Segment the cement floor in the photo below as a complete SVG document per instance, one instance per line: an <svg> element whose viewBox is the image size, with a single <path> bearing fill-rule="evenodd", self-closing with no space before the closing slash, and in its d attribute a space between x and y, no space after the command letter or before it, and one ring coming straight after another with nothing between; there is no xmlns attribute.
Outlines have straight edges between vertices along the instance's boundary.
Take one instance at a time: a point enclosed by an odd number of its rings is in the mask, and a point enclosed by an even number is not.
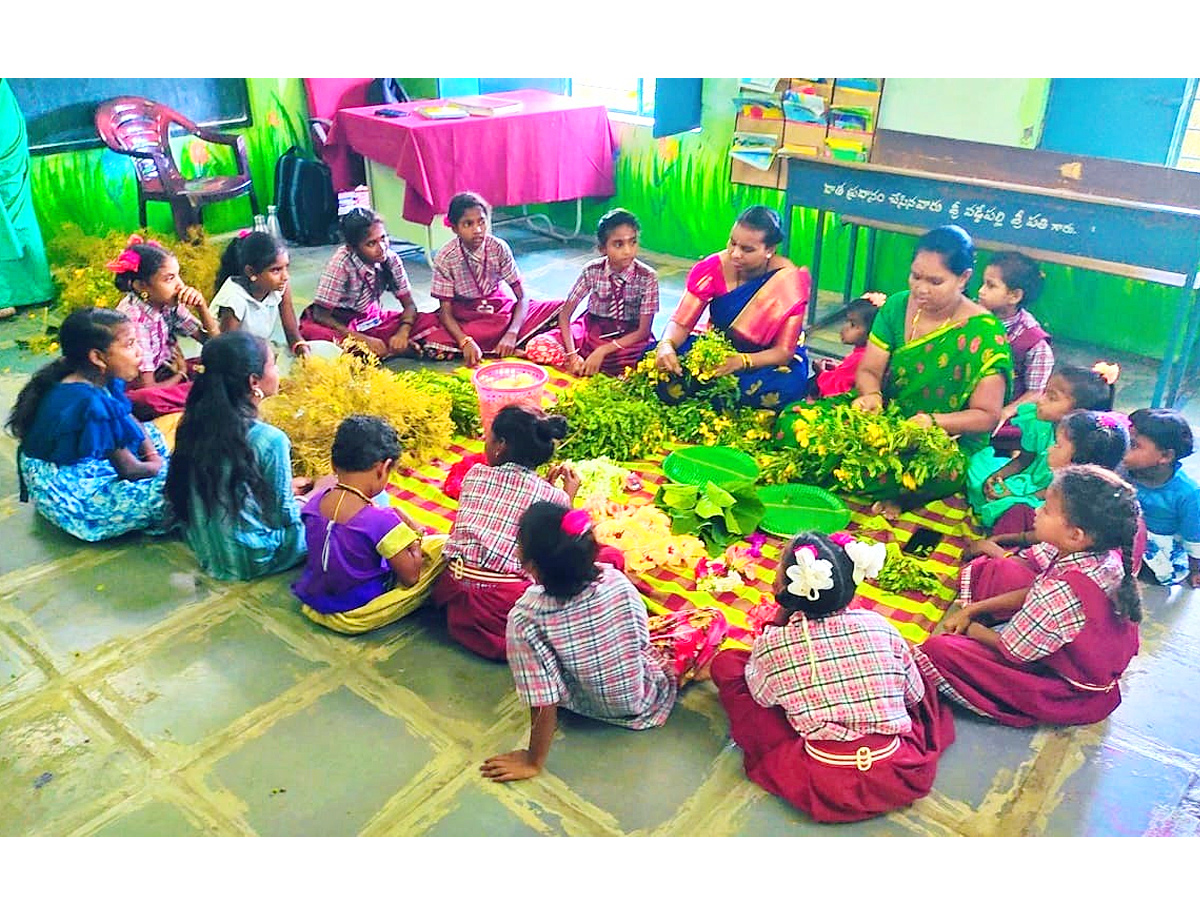
<svg viewBox="0 0 1200 900"><path fill-rule="evenodd" d="M322 631L299 615L287 586L296 573L240 584L219 583L203 575L181 542L134 537L90 547L55 530L17 500L14 440L0 437L0 812L1 835L752 835L756 836L1099 835L1196 835L1200 814L1200 604L1190 591L1148 589L1141 652L1123 679L1124 702L1108 721L1086 728L1013 730L959 712L957 740L943 757L933 793L908 809L861 824L820 826L747 781L711 685L690 687L664 727L637 734L564 714L546 772L532 781L500 786L481 779L476 768L486 756L525 745L528 720L505 666L477 659L448 640L439 618L428 609L374 634L351 639ZM499 232L512 241L532 296L563 296L591 251L584 241L564 246L510 227ZM0 325L0 412L6 415L27 373L40 364L10 343L36 323L22 318ZM1126 411L1148 403L1155 370L1144 360L1125 359L1118 406ZM294 291L308 298L331 247L293 252ZM680 291L688 261L647 256L660 272L667 312ZM429 269L423 261L408 264L417 295L428 302ZM812 337L814 349L835 349L836 333L827 328ZM1104 353L1064 346L1062 354L1090 362Z"/></svg>

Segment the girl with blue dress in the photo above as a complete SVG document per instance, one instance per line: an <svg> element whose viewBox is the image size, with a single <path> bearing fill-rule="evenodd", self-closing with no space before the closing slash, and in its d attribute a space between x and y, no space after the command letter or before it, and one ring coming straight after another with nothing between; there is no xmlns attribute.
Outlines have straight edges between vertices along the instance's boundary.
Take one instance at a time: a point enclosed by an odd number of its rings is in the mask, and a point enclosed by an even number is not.
<svg viewBox="0 0 1200 900"><path fill-rule="evenodd" d="M125 393L125 381L139 375L140 352L135 327L124 314L110 309L90 308L74 311L63 321L59 334L62 357L37 371L21 391L7 421L8 430L18 439L18 467L22 502L32 498L39 515L81 540L95 542L143 529L162 531L169 518L164 496L168 452L162 436L155 426L136 421Z"/></svg>
<svg viewBox="0 0 1200 900"><path fill-rule="evenodd" d="M304 497L296 497L313 486L308 479L293 479L289 439L281 430L258 419L259 403L278 391L279 377L270 343L244 330L223 333L205 343L201 356L201 371L194 381L177 431L171 471L166 484L167 494L183 527L185 540L206 572L221 580L244 580L288 570L302 562L306 554L305 530L299 514Z"/></svg>

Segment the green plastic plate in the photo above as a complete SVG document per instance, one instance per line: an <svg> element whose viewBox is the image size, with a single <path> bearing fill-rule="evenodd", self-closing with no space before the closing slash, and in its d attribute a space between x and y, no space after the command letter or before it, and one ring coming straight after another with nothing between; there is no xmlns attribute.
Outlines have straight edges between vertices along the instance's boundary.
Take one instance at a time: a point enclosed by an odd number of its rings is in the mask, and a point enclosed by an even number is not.
<svg viewBox="0 0 1200 900"><path fill-rule="evenodd" d="M765 507L765 514L759 525L760 530L779 537L790 537L802 531L815 531L829 533L843 529L850 523L850 511L836 496L818 487L800 484L776 484L758 488L757 495Z"/></svg>
<svg viewBox="0 0 1200 900"><path fill-rule="evenodd" d="M674 482L702 486L710 481L717 483L742 480L756 481L760 473L759 467L752 457L741 451L732 448L719 446L688 446L675 451L666 457L662 465L664 474Z"/></svg>

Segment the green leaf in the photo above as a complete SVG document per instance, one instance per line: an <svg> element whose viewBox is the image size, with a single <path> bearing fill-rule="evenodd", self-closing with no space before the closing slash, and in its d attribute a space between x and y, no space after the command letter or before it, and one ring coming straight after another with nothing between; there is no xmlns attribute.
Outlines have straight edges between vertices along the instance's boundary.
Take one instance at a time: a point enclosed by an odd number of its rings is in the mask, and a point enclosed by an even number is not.
<svg viewBox="0 0 1200 900"><path fill-rule="evenodd" d="M659 495L661 502L671 509L690 509L695 507L699 494L699 489L693 485L666 483L660 489Z"/></svg>
<svg viewBox="0 0 1200 900"><path fill-rule="evenodd" d="M726 508L732 506L735 501L734 496L720 486L710 481L705 486L704 494L706 498L719 508ZM712 513L709 515L714 515L718 513Z"/></svg>
<svg viewBox="0 0 1200 900"><path fill-rule="evenodd" d="M709 496L705 495L698 500L695 505L695 511L698 516L705 518L712 518L722 516L724 512L723 508L711 499Z"/></svg>
<svg viewBox="0 0 1200 900"><path fill-rule="evenodd" d="M681 534L686 533L693 534L697 534L704 523L697 516L690 512L672 513L672 519L671 532L674 534Z"/></svg>
<svg viewBox="0 0 1200 900"><path fill-rule="evenodd" d="M729 529L743 535L749 534L757 527L765 514L765 506L756 496L752 498L738 501L734 506L727 511L726 522L730 516L737 522L736 528Z"/></svg>

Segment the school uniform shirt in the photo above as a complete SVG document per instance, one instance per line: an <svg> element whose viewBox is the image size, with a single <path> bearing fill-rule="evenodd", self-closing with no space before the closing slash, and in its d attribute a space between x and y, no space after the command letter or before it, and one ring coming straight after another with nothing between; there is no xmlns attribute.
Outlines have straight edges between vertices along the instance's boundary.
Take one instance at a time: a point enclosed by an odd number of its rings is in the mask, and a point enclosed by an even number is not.
<svg viewBox="0 0 1200 900"><path fill-rule="evenodd" d="M607 257L599 257L586 265L569 293L566 303L571 305L587 297L587 312L597 317L617 319L635 326L642 315L654 315L659 310L659 286L655 270L636 258L623 272L613 272Z"/></svg>
<svg viewBox="0 0 1200 900"><path fill-rule="evenodd" d="M282 301L282 292L273 290L260 300L255 298L243 285L233 278L227 278L210 304L210 309L219 322L221 308L229 309L239 321L241 330L268 341L272 340L277 327L281 320L279 308Z"/></svg>
<svg viewBox="0 0 1200 900"><path fill-rule="evenodd" d="M752 696L762 707L781 706L793 728L807 740L853 741L869 734L907 734L913 726L906 707L915 706L924 697L924 686L911 651L894 626L873 610L849 609L821 619L807 621L808 639L804 632L805 620L797 616L782 627L769 627L756 639L744 674Z"/></svg>
<svg viewBox="0 0 1200 900"><path fill-rule="evenodd" d="M1194 557L1200 557L1200 488L1189 476L1185 474L1177 462L1175 474L1165 483L1157 488L1136 484L1137 495L1142 508L1147 530L1153 535L1168 537L1179 536L1188 555Z"/></svg>
<svg viewBox="0 0 1200 900"><path fill-rule="evenodd" d="M384 290L383 273L384 267L390 272L396 284L394 293L398 296L411 291L404 266L398 255L390 248L381 264L366 263L349 247L342 245L336 250L323 271L313 298L314 303L326 309L349 309L362 314L378 315L380 301Z"/></svg>
<svg viewBox="0 0 1200 900"><path fill-rule="evenodd" d="M1043 339L1031 347L1024 355L1024 382L1027 391L1044 392L1052 371L1054 363L1053 351L1048 341ZM1023 333L1031 328L1041 328L1034 316L1025 309L1020 307L1012 317L999 319L1005 328L1010 345Z"/></svg>
<svg viewBox="0 0 1200 900"><path fill-rule="evenodd" d="M548 483L534 471L514 463L506 463L499 466L475 465L463 479L458 509L453 527L442 554L447 560L460 559L465 563L491 572L524 575L517 553L517 535L520 516L536 501L549 501L570 507L570 500L563 490Z"/></svg>
<svg viewBox="0 0 1200 900"><path fill-rule="evenodd" d="M473 299L480 299L493 296L502 280L514 286L520 282L521 276L510 247L504 240L488 234L478 250L469 252L457 237L445 245L435 254L430 292L431 296L443 300L452 300L455 296Z"/></svg>
<svg viewBox="0 0 1200 900"><path fill-rule="evenodd" d="M661 725L668 717L677 695L676 683L667 673L660 653L651 645L645 603L628 579L610 566L600 565L600 577L575 596L563 601L547 594L539 584L528 588L507 615L506 651L519 697L531 707L559 706L597 720L633 729L643 729Z"/></svg>
<svg viewBox="0 0 1200 900"><path fill-rule="evenodd" d="M153 373L170 360L178 333L194 338L202 329L201 323L187 308L179 304L164 309L156 307L132 293L128 293L117 305L116 310L126 315L134 325L142 357L138 371Z"/></svg>

